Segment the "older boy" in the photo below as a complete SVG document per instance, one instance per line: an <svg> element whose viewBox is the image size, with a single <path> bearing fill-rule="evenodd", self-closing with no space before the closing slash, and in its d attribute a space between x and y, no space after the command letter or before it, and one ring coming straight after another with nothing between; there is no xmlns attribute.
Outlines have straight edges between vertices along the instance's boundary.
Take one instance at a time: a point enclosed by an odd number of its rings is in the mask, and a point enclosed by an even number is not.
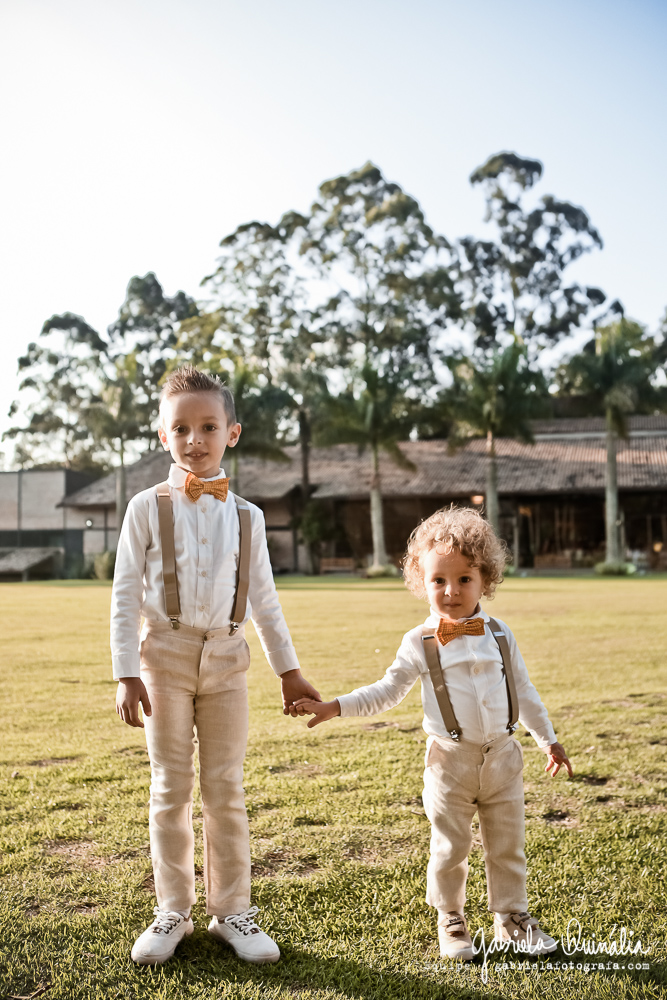
<svg viewBox="0 0 667 1000"><path fill-rule="evenodd" d="M545 769L555 775L563 763L572 776L570 763L554 732L545 709L530 679L513 635L504 623L490 618L478 605L483 595L491 599L504 571L505 551L490 525L474 510L451 507L437 512L416 528L409 541L404 566L405 582L414 595L429 599L431 613L424 624L406 633L395 660L382 679L329 702L297 701L297 711L316 715L309 727L334 717L377 714L397 705L421 678L425 730L428 735L423 801L431 826L431 854L427 872L427 903L436 908L441 956L467 961L473 957L473 948L464 913L468 857L472 842L471 821L478 811L486 864L489 909L495 912L495 937L528 952L552 952L557 946L528 912L524 842L523 751L512 735L519 718L548 757Z"/></svg>
<svg viewBox="0 0 667 1000"><path fill-rule="evenodd" d="M194 931L189 909L195 900L192 815L195 729L199 750L204 842L204 877L210 934L229 944L241 958L252 963L275 962L281 955L276 944L253 920L258 908L250 906L250 857L248 824L242 782L248 723L246 672L249 666L249 650L243 634L246 620L251 616L269 663L281 680L285 714L295 714L294 701L301 697L320 697L302 675L274 586L261 510L228 492L228 480L220 466L226 446L235 447L241 433L231 393L219 380L186 365L168 377L161 395L159 440L174 459L167 483L138 493L128 505L118 545L111 607L111 643L114 677L118 679L116 709L124 723L142 727L138 706L142 705L151 770L149 819L151 851L157 899L154 921L135 943L131 957L139 964L159 964L170 958L181 939Z"/></svg>

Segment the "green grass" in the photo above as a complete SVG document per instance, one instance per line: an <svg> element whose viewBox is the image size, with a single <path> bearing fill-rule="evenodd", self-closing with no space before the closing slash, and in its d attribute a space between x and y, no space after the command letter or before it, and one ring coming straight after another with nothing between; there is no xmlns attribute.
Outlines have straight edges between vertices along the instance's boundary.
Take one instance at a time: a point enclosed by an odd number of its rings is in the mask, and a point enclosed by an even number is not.
<svg viewBox="0 0 667 1000"><path fill-rule="evenodd" d="M278 686L251 631L251 732L245 773L254 869L253 901L261 906L261 923L279 942L284 957L275 967L247 967L206 935L203 900L194 908L195 932L162 969L137 968L128 957L132 941L153 917L147 810L149 771L142 731L124 727L114 714L108 650L108 585L5 584L0 587L0 611L3 631L0 775L0 997L28 996L45 985L47 1000L109 998L303 998L588 998L663 997L667 982L664 862L666 817L667 684L665 678L667 580L508 579L488 610L510 623L576 772L573 781L543 775L544 757L524 735L530 906L550 932L561 937L570 918L579 919L586 938L608 939L622 924L649 949L648 970L562 971L531 961L529 969L495 969L495 956L460 969L438 958L434 912L424 902L429 829L420 802L424 744L418 687L396 710L374 719L338 720L313 730L280 714ZM280 580L281 598L305 673L329 697L379 677L390 662L404 632L424 618L425 608L394 581ZM472 928L490 929L481 849L476 845L471 856L468 914ZM195 824L201 833L200 802L195 803ZM579 953L572 962L593 961Z"/></svg>

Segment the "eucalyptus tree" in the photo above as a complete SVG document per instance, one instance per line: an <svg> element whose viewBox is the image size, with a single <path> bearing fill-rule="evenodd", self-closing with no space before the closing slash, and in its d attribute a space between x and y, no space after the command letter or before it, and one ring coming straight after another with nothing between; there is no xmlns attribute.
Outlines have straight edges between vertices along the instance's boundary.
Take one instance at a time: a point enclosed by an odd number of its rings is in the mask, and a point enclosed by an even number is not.
<svg viewBox="0 0 667 1000"><path fill-rule="evenodd" d="M542 371L529 363L525 347L516 340L504 348L492 347L483 352L479 351L472 357L452 356L448 360L453 382L443 393L442 400L445 417L450 426L448 440L450 450L455 451L473 437L485 437L487 442L486 515L497 534L499 530L498 474L495 441L498 436L514 438L530 444L534 441L531 420L544 414L548 392L546 381Z"/></svg>
<svg viewBox="0 0 667 1000"><path fill-rule="evenodd" d="M399 461L400 450L395 443L394 428L409 429L403 418L394 423L395 407L408 407L427 396L436 386L434 366L444 331L452 318L459 315L458 299L453 287L452 250L445 238L436 234L427 224L418 202L394 183L388 182L377 167L369 162L360 169L323 183L304 226L299 223L301 257L316 268L319 276L318 328L324 364L329 369L332 391L342 390L338 427L340 435L345 412L350 416L350 439L362 433L372 456L371 504L373 533L373 566L378 567L386 562L377 437L382 431L380 413L389 421L386 434L387 449Z"/></svg>
<svg viewBox="0 0 667 1000"><path fill-rule="evenodd" d="M520 337L527 345L532 359L543 346L550 345L579 327L606 299L601 289L566 282L565 271L583 255L602 246L602 239L583 208L547 194L530 207L525 204L525 195L542 176L543 167L540 161L522 157L510 152L501 152L492 156L471 174L470 182L483 188L486 201L486 221L495 227L495 238L483 240L468 236L458 241L459 261L457 288L461 296L463 318L478 347L487 348L507 342L507 335Z"/></svg>
<svg viewBox="0 0 667 1000"><path fill-rule="evenodd" d="M617 458L618 438L628 438L627 415L633 413L665 409L667 402L665 388L656 383L656 372L659 366L663 348L640 325L623 317L596 329L594 336L580 352L561 365L556 374L556 384L560 394L578 396L589 413L604 413L606 424L606 470L605 493L606 563L613 566L623 561L620 540Z"/></svg>
<svg viewBox="0 0 667 1000"><path fill-rule="evenodd" d="M18 359L18 368L23 377L19 387L19 398L11 405L10 414L25 418L5 434L22 442L30 441L34 449L48 449L52 457L74 466L95 459L103 468L109 465L115 453L123 462L127 444L150 447L153 443L158 406L159 379L164 372L169 353L174 348L178 323L198 310L194 301L181 292L172 298L165 296L154 274L132 278L117 319L103 334L91 327L82 317L70 312L53 316L43 324L39 341L29 344L26 353Z"/></svg>
<svg viewBox="0 0 667 1000"><path fill-rule="evenodd" d="M276 226L255 222L242 225L220 242L221 252L216 270L202 281L210 296L206 317L186 326L181 344L188 338L191 347L199 340L199 355L205 364L219 351L238 358L264 381L263 395L279 403L284 417L282 438L289 439L291 423L300 448L301 488L301 518L311 495L310 470L311 443L323 402L328 396L325 348L321 331L320 311L314 304L309 282L313 277L299 258L297 247L307 223L305 217L294 212L287 212ZM314 565L312 548L306 540L308 573Z"/></svg>

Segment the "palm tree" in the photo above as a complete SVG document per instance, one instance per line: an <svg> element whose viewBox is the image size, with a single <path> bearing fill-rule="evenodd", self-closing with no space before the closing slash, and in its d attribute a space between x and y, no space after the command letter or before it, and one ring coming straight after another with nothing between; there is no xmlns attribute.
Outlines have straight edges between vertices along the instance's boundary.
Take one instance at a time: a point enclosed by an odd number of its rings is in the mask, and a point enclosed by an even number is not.
<svg viewBox="0 0 667 1000"><path fill-rule="evenodd" d="M653 385L653 377L658 366L658 350L652 337L648 337L640 325L622 317L613 323L596 329L594 338L587 343L581 352L562 365L556 374L560 393L582 397L586 410L595 413L604 412L606 424L606 473L605 494L606 564L618 564L623 561L621 549L617 470L617 450L619 438L627 438L627 415L638 410L649 412L664 403L664 390Z"/></svg>
<svg viewBox="0 0 667 1000"><path fill-rule="evenodd" d="M487 437L486 515L497 534L499 530L498 474L495 441L498 436L514 438L529 443L534 442L530 421L543 413L547 396L547 386L542 372L529 365L524 346L517 340L503 349L496 348L471 358L458 356L447 361L454 381L443 393L444 408L452 424L448 440L450 452L458 449L473 437Z"/></svg>
<svg viewBox="0 0 667 1000"><path fill-rule="evenodd" d="M379 464L380 452L384 451L401 468L415 470L414 464L408 460L399 447L399 442L407 437L414 423L410 402L405 396L402 386L388 376L382 377L371 365L366 365L357 374L345 392L329 399L326 413L317 436L317 444L355 443L361 452L366 450L370 453L371 477L369 490L373 557L370 572L378 575L391 572L386 547L382 498L382 488Z"/></svg>

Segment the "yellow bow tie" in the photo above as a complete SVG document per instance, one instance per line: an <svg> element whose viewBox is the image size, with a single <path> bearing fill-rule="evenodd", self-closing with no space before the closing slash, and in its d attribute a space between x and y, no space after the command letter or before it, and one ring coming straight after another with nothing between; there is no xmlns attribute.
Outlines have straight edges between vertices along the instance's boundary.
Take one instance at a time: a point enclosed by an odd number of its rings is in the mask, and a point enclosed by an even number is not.
<svg viewBox="0 0 667 1000"><path fill-rule="evenodd" d="M190 472L187 476L185 483L185 494L192 502L196 502L203 493L210 494L225 503L227 497L229 484L229 478L225 478L204 482Z"/></svg>
<svg viewBox="0 0 667 1000"><path fill-rule="evenodd" d="M453 639L459 636L468 635L475 635L480 636L485 634L485 624L482 618L466 619L460 622L451 622L441 619L436 634L438 641L444 646Z"/></svg>

